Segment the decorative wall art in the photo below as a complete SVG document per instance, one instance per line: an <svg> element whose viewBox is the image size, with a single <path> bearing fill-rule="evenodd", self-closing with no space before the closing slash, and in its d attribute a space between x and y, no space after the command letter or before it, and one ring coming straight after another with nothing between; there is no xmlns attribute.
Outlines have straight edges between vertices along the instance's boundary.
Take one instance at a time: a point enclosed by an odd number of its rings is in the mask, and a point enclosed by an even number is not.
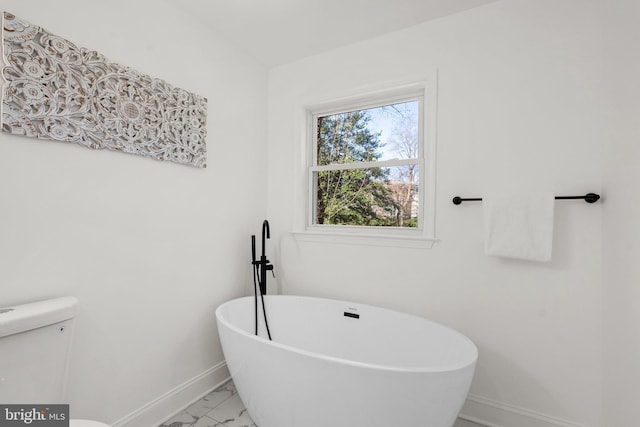
<svg viewBox="0 0 640 427"><path fill-rule="evenodd" d="M207 99L108 60L97 52L77 47L72 43L12 15L4 11L2 23L3 68L2 75L4 82L2 93L2 131L35 138L69 142L96 149L111 149L198 167L206 167L206 127Z"/></svg>

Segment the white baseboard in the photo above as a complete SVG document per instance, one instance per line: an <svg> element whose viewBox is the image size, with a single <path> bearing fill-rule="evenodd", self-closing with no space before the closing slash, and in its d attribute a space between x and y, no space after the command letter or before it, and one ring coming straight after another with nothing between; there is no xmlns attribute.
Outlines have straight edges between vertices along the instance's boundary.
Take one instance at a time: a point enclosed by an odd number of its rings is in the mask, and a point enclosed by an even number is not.
<svg viewBox="0 0 640 427"><path fill-rule="evenodd" d="M488 427L587 427L582 425L535 411L486 398L473 394L469 394L458 418Z"/></svg>
<svg viewBox="0 0 640 427"><path fill-rule="evenodd" d="M216 365L164 394L115 422L112 427L142 427L157 426L177 413L181 411L228 380L230 376L226 363L224 361Z"/></svg>

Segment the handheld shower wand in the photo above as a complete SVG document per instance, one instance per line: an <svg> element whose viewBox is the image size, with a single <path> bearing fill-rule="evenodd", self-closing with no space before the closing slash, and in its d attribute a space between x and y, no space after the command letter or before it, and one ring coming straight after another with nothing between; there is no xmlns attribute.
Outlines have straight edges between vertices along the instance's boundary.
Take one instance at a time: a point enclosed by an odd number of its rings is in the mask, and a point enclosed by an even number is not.
<svg viewBox="0 0 640 427"><path fill-rule="evenodd" d="M256 282L256 270L257 268L256 259L255 236L256 235L252 235L251 238L252 265L254 285L254 309L255 331L255 335L258 335L258 307L257 294L258 294Z"/></svg>

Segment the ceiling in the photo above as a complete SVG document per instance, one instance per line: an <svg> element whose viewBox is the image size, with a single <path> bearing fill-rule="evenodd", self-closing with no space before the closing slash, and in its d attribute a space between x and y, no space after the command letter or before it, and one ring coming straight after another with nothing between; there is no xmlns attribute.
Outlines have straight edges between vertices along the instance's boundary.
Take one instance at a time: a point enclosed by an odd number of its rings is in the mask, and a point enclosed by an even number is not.
<svg viewBox="0 0 640 427"><path fill-rule="evenodd" d="M180 6L221 36L268 67L272 67L407 27L496 1L492 0L191 0L180 2Z"/></svg>

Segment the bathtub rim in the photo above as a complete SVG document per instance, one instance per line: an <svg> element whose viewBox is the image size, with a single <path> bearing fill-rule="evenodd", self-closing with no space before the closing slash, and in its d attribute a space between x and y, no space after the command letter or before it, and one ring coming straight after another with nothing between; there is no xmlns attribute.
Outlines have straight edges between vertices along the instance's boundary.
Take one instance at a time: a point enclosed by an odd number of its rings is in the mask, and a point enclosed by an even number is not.
<svg viewBox="0 0 640 427"><path fill-rule="evenodd" d="M264 344L309 357L313 357L323 360L344 364L355 367L401 373L445 373L463 370L475 365L478 358L478 351L477 347L473 341L465 335L454 329L442 324L423 317L395 310L373 305L322 297L277 294L275 295L265 295L265 299L284 297L306 299L321 300L346 304L354 304L365 307L396 313L415 318L419 320L434 323L439 326L458 336L469 343L474 351L474 354L470 361L455 364L439 365L435 367L412 367L410 368L398 366L376 364L357 361L314 352L269 340L266 338L249 333L238 327L230 323L222 314L222 310L226 305L239 300L253 300L254 296L247 296L235 298L224 302L217 307L215 311L215 316L217 321L236 333L258 341Z"/></svg>

